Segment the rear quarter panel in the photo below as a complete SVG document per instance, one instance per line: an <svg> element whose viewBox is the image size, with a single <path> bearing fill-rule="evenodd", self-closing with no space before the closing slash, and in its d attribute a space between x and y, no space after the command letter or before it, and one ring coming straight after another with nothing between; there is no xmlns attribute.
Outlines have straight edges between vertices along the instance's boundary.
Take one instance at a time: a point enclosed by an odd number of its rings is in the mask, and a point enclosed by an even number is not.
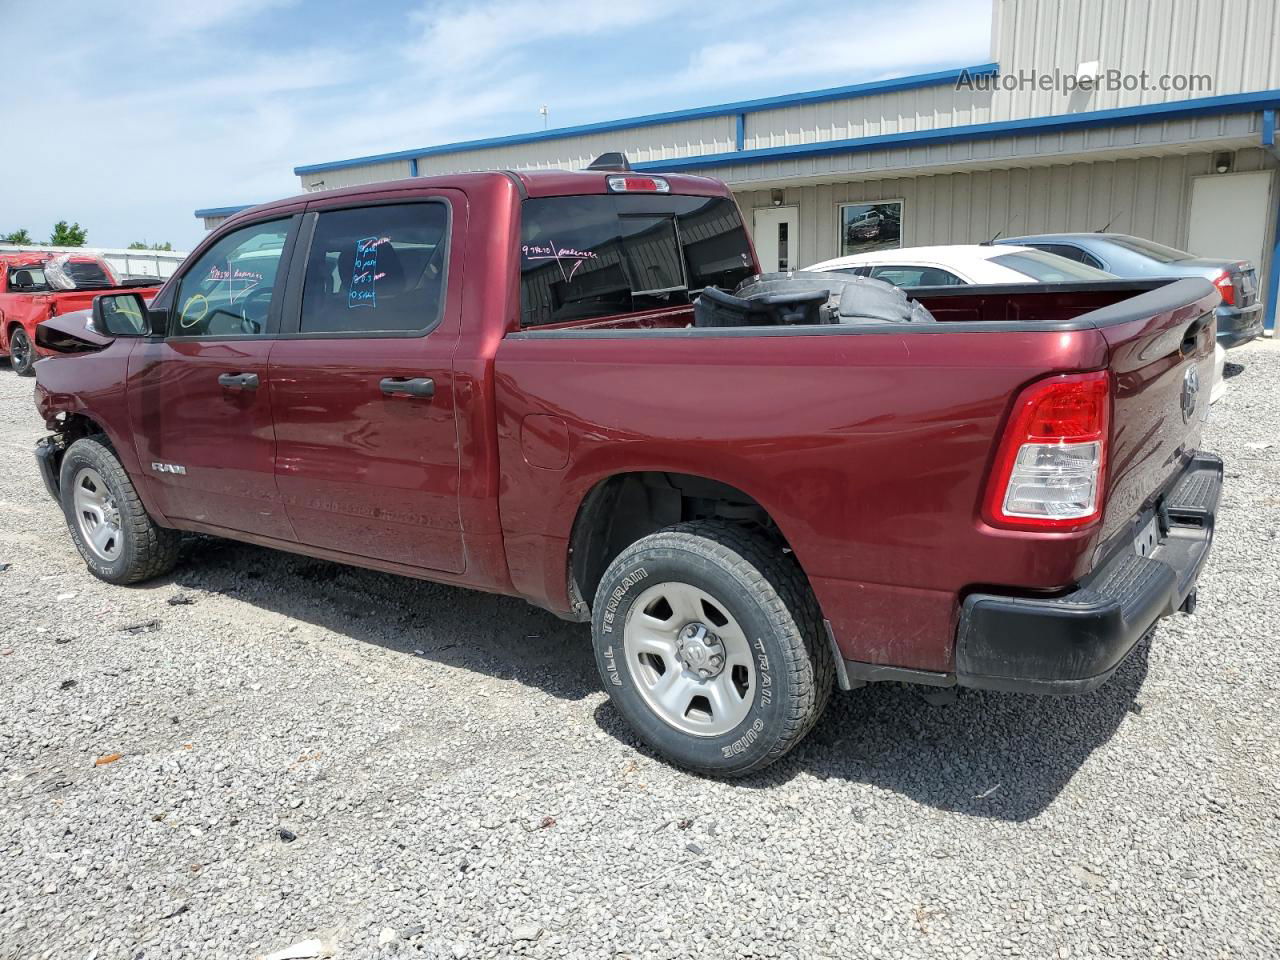
<svg viewBox="0 0 1280 960"><path fill-rule="evenodd" d="M849 659L938 670L950 669L958 593L980 581L1036 590L1068 585L1086 570L1098 528L1075 533L1027 534L993 530L981 522L979 508L997 435L1016 392L1029 381L1050 373L1103 368L1107 346L1098 331L949 333L937 326L914 332L685 336L681 330L584 339L534 333L505 339L498 348L495 379L501 470L501 516L513 581L521 593L554 609L566 610L565 551L576 512L591 487L614 474L650 469L695 474L734 485L758 500L775 519L813 583L843 653ZM564 464L520 438L530 415L539 429L558 423L553 446L564 446Z"/></svg>

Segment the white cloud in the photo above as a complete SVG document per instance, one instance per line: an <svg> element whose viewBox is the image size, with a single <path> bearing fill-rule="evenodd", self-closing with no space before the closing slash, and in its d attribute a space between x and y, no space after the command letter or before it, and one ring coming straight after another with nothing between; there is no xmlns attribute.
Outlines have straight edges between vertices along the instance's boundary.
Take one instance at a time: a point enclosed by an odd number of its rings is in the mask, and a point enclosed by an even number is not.
<svg viewBox="0 0 1280 960"><path fill-rule="evenodd" d="M985 61L990 53L989 0L922 0L890 4L880 0L874 3L846 4L839 14L821 10L781 19L765 38L748 41L714 41L696 52L685 69L671 80L672 89L722 86L728 78L749 76L753 79L800 79L814 76L871 79L905 74L934 65L963 65ZM843 78L828 85L839 86L855 81Z"/></svg>
<svg viewBox="0 0 1280 960"><path fill-rule="evenodd" d="M80 220L93 244L122 245L141 239L191 245L202 233L191 213L197 207L257 201L299 192L295 165L537 128L537 104L550 103L556 121L601 119L816 87L986 58L988 0L837 3L796 8L779 0L743 0L692 7L670 0L611 6L586 0L486 0L470 7L438 2L406 14L387 4L321 7L289 0L207 0L198 4L140 0L113 8L88 0L67 0L59 18L26 4L6 12L6 36L30 36L32 43L6 45L6 67L11 76L34 78L28 124L5 123L0 134L0 231L24 226L41 237L58 218Z"/></svg>
<svg viewBox="0 0 1280 960"><path fill-rule="evenodd" d="M439 75L446 76L459 69L467 73L506 63L511 55L559 38L618 35L641 25L672 19L681 7L675 0L655 0L641 4L619 4L572 0L492 0L458 9L435 3L411 16L420 33L405 49L410 58ZM561 69L565 64L542 62L544 69Z"/></svg>

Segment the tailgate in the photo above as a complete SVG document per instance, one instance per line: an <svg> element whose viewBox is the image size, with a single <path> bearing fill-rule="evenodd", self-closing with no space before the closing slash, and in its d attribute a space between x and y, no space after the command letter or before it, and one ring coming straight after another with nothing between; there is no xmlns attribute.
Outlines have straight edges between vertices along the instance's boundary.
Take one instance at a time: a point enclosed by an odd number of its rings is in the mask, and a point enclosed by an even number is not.
<svg viewBox="0 0 1280 960"><path fill-rule="evenodd" d="M1113 425L1107 468L1107 496L1102 537L1116 533L1168 486L1197 451L1214 377L1215 313L1221 298L1209 280L1188 277L1084 316L1099 328L1109 347L1109 367L1113 376Z"/></svg>

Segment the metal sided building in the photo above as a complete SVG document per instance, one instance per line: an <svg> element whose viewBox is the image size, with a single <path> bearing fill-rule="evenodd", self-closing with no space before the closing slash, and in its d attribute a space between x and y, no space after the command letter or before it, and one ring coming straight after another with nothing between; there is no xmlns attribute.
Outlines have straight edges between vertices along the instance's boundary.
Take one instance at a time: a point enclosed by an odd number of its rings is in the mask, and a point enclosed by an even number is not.
<svg viewBox="0 0 1280 960"><path fill-rule="evenodd" d="M1134 234L1202 255L1247 258L1257 263L1272 328L1280 273L1280 151L1275 142L1280 103L1280 0L993 0L992 61L924 75L296 167L304 190L322 190L389 179L485 169L582 168L601 152L622 151L637 170L700 174L723 179L736 193L765 269L798 268L863 248L874 233L880 246L979 242L995 236L1102 229ZM1120 80L1104 88L1068 90L1066 78L1112 73Z"/></svg>

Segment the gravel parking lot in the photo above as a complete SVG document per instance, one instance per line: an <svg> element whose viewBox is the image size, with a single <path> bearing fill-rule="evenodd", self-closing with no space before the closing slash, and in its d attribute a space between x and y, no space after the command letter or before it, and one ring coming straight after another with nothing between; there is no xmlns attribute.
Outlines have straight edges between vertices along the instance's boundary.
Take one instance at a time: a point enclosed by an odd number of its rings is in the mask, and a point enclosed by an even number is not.
<svg viewBox="0 0 1280 960"><path fill-rule="evenodd" d="M88 575L40 481L29 449L41 430L30 401L32 382L0 369L0 915L0 958L258 957L297 944L294 956L509 957L1275 957L1280 905L1280 421L1280 346L1266 342L1231 352L1231 392L1211 413L1207 445L1228 458L1218 540L1201 584L1198 614L1170 618L1097 695L1061 700L962 691L954 703L929 704L916 688L887 684L840 696L804 746L757 778L728 784L687 776L640 750L600 691L585 626L567 624L521 603L214 540L193 538L175 575L133 590L106 586Z"/></svg>

